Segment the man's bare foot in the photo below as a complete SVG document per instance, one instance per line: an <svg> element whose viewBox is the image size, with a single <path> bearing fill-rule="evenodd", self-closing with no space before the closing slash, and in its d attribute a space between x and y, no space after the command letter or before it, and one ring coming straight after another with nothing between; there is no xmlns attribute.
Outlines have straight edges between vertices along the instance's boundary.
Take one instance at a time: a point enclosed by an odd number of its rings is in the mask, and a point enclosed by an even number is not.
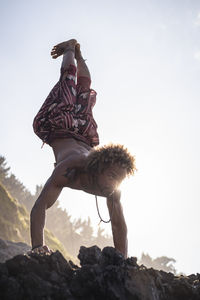
<svg viewBox="0 0 200 300"><path fill-rule="evenodd" d="M71 51L75 51L75 46L77 43L78 42L74 39L70 39L72 40L69 40L65 42L63 42L54 46L51 52L51 57L55 59L61 55L63 55L66 51L71 50Z"/></svg>
<svg viewBox="0 0 200 300"><path fill-rule="evenodd" d="M80 45L78 42L75 46L75 58L77 61L81 59L83 59L82 54L80 49Z"/></svg>

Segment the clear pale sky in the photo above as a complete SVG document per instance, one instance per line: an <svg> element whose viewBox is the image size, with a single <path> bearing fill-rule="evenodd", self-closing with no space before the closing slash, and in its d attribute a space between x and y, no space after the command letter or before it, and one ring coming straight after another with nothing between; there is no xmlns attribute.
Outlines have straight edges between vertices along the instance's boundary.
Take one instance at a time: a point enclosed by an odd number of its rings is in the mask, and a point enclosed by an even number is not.
<svg viewBox="0 0 200 300"><path fill-rule="evenodd" d="M200 219L200 175L200 143L199 139L200 121L200 83L200 0L157 0L91 1L43 0L17 1L5 0L0 2L0 32L1 46L0 50L1 70L0 78L1 98L0 139L0 154L6 157L10 169L30 191L34 193L36 184L44 184L53 169L54 158L50 147L46 145L41 149L42 143L32 130L32 121L49 92L58 79L61 59L51 60L50 53L52 46L67 39L76 38L80 43L92 75L92 88L97 91L97 102L93 113L98 124L101 145L110 142L125 144L135 156L138 170L135 176L122 184L122 201L129 232L129 255L140 257L143 251L154 258L164 255L176 259L175 268L187 274L200 272L200 239L199 235ZM93 196L66 189L60 197L61 204L74 218L90 216L96 231L99 223ZM105 199L100 199L100 210L106 219ZM110 225L105 225L106 231L111 234Z"/></svg>

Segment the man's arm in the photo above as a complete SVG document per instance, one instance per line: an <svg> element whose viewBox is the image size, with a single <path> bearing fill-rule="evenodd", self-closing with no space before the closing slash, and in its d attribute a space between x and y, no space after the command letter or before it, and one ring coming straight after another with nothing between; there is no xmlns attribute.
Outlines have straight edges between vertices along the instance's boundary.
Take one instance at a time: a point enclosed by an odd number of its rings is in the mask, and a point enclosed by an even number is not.
<svg viewBox="0 0 200 300"><path fill-rule="evenodd" d="M111 222L113 237L114 244L115 248L121 252L124 256L126 259L127 257L128 246L127 235L127 228L123 212L122 206L120 200L121 196L121 192L117 190L111 196L107 198L107 204L109 212L111 218ZM113 200L114 202L114 207L112 204Z"/></svg>
<svg viewBox="0 0 200 300"><path fill-rule="evenodd" d="M31 233L32 249L36 248L43 247L44 243L44 230L46 209L47 209L52 206L57 199L62 190L62 188L61 187L57 187L51 180L51 178L49 178L36 202L35 203L31 211L30 220Z"/></svg>
<svg viewBox="0 0 200 300"><path fill-rule="evenodd" d="M75 170L77 167L81 167L82 160L80 158L80 154L77 158L77 155L72 155L62 162L57 165L53 172L51 176L46 183L42 191L34 205L31 211L30 222L31 220L31 235L32 247L37 249L39 248L43 248L44 244L44 232L45 218L46 210L52 206L55 202L59 196L61 192L63 187L69 187L76 188L75 176L76 174Z"/></svg>

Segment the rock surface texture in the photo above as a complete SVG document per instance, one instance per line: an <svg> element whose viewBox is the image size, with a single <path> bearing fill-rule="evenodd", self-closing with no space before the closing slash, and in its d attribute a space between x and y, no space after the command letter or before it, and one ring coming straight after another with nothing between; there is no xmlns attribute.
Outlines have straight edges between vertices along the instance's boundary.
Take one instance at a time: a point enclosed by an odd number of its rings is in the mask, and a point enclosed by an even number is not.
<svg viewBox="0 0 200 300"><path fill-rule="evenodd" d="M81 267L76 266L70 261L66 261L60 252L57 251L50 255L40 254L18 255L4 263L0 263L0 299L5 300L35 299L54 300L58 299L73 300L173 300L200 300L200 274L187 276L174 276L173 274L146 268L143 266L137 266L137 259L132 257L125 260L118 251L111 247L106 247L101 251L98 247L94 246L89 248L81 247L79 254L80 263Z"/></svg>
<svg viewBox="0 0 200 300"><path fill-rule="evenodd" d="M31 250L31 247L25 243L21 242L18 242L6 241L0 238L0 263L4 262L9 259L10 259L14 256L24 253Z"/></svg>

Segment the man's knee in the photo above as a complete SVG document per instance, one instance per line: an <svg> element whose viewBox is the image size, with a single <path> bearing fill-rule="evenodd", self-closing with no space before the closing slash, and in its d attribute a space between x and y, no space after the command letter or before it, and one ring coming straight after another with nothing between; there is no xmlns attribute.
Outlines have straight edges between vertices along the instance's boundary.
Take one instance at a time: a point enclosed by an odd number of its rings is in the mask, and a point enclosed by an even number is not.
<svg viewBox="0 0 200 300"><path fill-rule="evenodd" d="M81 76L77 78L77 90L80 92L78 93L82 92L85 92L90 91L91 79L89 77Z"/></svg>

